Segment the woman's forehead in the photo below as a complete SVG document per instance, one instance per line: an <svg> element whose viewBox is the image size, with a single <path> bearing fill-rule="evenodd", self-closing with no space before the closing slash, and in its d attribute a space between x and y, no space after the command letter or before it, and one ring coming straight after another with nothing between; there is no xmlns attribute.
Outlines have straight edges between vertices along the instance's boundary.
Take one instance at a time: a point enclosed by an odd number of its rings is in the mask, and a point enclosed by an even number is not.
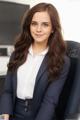
<svg viewBox="0 0 80 120"><path fill-rule="evenodd" d="M50 17L48 12L46 11L42 11L44 12L37 12L33 15L32 20L33 21L43 21L50 22Z"/></svg>

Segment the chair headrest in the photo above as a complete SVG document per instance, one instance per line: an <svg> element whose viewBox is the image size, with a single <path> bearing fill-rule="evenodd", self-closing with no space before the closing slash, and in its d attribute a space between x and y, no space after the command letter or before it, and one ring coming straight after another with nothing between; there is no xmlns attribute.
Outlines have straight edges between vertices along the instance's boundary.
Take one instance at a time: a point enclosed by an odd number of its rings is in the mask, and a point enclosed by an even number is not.
<svg viewBox="0 0 80 120"><path fill-rule="evenodd" d="M71 41L66 41L67 43L67 55L71 57L75 57L80 58L80 43L79 42Z"/></svg>

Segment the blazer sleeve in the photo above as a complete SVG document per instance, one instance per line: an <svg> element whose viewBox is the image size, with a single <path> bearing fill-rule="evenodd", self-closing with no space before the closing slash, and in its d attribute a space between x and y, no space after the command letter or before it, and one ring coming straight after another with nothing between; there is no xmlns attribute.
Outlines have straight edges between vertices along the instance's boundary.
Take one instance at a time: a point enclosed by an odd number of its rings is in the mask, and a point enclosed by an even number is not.
<svg viewBox="0 0 80 120"><path fill-rule="evenodd" d="M59 78L50 84L48 87L44 97L40 108L36 117L35 120L52 120L53 117L54 119L55 109L55 108L58 102L60 94L64 84L65 80L66 80L70 65L70 59L66 57L65 59L65 63L63 67L63 69Z"/></svg>
<svg viewBox="0 0 80 120"><path fill-rule="evenodd" d="M4 84L3 89L3 91L0 97L0 114L12 114L13 109L12 96L12 72L11 71L7 71L7 73ZM13 58L14 54L12 54L10 58L10 62Z"/></svg>

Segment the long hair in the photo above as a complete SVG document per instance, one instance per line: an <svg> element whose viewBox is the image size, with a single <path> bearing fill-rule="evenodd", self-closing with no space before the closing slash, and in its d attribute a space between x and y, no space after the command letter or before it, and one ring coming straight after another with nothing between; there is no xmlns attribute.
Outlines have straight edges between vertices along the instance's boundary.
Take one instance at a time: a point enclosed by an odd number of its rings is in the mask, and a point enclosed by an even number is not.
<svg viewBox="0 0 80 120"><path fill-rule="evenodd" d="M25 12L22 22L21 32L18 36L16 40L14 54L14 58L13 60L9 62L8 67L9 70L16 70L19 66L23 64L27 58L28 52L28 50L30 46L34 41L31 35L30 30L30 25L34 14L37 12L47 11L50 17L50 18L52 25L53 33L51 33L51 34L48 41L49 50L47 54L48 57L47 61L48 67L49 77L53 77L52 76L55 78L58 77L63 66L64 62L64 57L66 49L65 43L63 39L61 31L61 27L59 15L57 10L52 4L46 3L40 3L38 4L33 7L27 12Z"/></svg>

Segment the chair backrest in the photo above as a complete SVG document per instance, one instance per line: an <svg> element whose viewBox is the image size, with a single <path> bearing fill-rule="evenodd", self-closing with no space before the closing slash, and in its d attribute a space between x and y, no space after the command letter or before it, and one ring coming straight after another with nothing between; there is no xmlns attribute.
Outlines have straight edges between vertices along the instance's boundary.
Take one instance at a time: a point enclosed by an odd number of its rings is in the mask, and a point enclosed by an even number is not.
<svg viewBox="0 0 80 120"><path fill-rule="evenodd" d="M75 58L80 58L80 43L79 42L71 41L66 41L67 43L67 55L74 58L77 57Z"/></svg>
<svg viewBox="0 0 80 120"><path fill-rule="evenodd" d="M74 118L78 117L78 116L80 112L79 108L80 110L79 106L80 108L80 61L78 58L76 61L76 66L74 67L77 67L73 69L75 69L75 72L73 76L74 76L71 90L69 98L65 112L65 118L68 117L66 118L70 117L68 118Z"/></svg>
<svg viewBox="0 0 80 120"><path fill-rule="evenodd" d="M56 120L60 120L71 119L69 120L75 119L77 120L78 115L80 112L80 107L79 109L80 103L80 93L79 95L80 87L80 43L72 41L67 41L68 45L67 54L70 58L71 60L71 64L68 76L67 75L67 79L64 85L62 92L60 96L60 99L58 105L56 109Z"/></svg>

